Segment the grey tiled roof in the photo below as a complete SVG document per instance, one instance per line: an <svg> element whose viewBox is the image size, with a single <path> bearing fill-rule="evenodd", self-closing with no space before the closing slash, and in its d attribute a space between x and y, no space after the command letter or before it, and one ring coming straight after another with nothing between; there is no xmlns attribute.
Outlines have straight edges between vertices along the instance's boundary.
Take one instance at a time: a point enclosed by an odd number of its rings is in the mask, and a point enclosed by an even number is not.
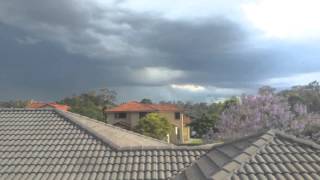
<svg viewBox="0 0 320 180"><path fill-rule="evenodd" d="M69 112L60 111L56 110L59 114L67 118L88 131L94 134L111 146L117 149L128 149L146 147L171 147L175 146L175 145L146 136L127 130L108 124L77 114Z"/></svg>
<svg viewBox="0 0 320 180"><path fill-rule="evenodd" d="M82 116L77 118L71 114L64 114L55 110L43 109L32 110L30 109L0 109L0 179L105 179L120 180L124 179L133 180L137 179L142 180L153 179L151 180L164 179L169 179L196 160L207 151L208 147L193 147L193 148L169 146L158 141L152 142L152 139L145 140L148 146L139 145L139 147L129 146L125 147L115 143L115 135L111 141L108 140L108 133L98 132L104 130L98 128L93 124L86 124ZM122 135L117 138L127 138L125 131L121 131ZM143 138L142 136L128 135L131 138ZM112 126L108 126L109 130Z"/></svg>
<svg viewBox="0 0 320 180"><path fill-rule="evenodd" d="M277 131L272 130L265 133L252 136L214 147L191 166L187 168L172 179L183 180L199 179L232 180L302 180L300 179L316 180L320 180L320 146L312 142L296 138Z"/></svg>
<svg viewBox="0 0 320 180"><path fill-rule="evenodd" d="M71 179L144 180L172 179L181 180L193 180L216 179L221 180L290 179L294 180L303 179L320 180L320 146L312 142L289 136L277 131L269 131L212 147L208 146L186 147L178 147L104 124L88 118L71 113L65 113L50 109L0 109L0 179Z"/></svg>

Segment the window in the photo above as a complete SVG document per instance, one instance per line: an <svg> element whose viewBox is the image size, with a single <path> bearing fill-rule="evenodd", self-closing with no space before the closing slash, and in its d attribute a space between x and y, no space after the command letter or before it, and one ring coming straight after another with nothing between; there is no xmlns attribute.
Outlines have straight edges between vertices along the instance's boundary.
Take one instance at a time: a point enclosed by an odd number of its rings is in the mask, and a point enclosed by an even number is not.
<svg viewBox="0 0 320 180"><path fill-rule="evenodd" d="M140 111L139 116L140 119L144 117L149 113L146 112L141 112Z"/></svg>
<svg viewBox="0 0 320 180"><path fill-rule="evenodd" d="M176 120L180 120L181 113L180 112L176 112L175 114L175 118Z"/></svg>
<svg viewBox="0 0 320 180"><path fill-rule="evenodd" d="M127 116L127 114L125 113L116 113L115 116L116 119L125 119Z"/></svg>

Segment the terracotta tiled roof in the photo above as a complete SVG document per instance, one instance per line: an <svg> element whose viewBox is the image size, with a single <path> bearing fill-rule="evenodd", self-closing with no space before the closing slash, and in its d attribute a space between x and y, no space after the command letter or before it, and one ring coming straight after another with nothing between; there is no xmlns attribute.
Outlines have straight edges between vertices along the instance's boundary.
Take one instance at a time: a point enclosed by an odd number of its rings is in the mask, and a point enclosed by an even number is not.
<svg viewBox="0 0 320 180"><path fill-rule="evenodd" d="M118 106L114 108L106 110L108 111L106 112L148 112L161 111L178 112L182 111L176 105L168 104L145 104L134 101L130 101L132 102L125 103Z"/></svg>
<svg viewBox="0 0 320 180"><path fill-rule="evenodd" d="M32 102L28 104L27 107L28 108L33 108L37 109L41 108L45 108L49 106L50 107L64 111L67 111L71 108L69 106L65 105L58 104L54 102L47 103L41 102Z"/></svg>
<svg viewBox="0 0 320 180"><path fill-rule="evenodd" d="M153 108L158 110L159 111L183 111L175 105L171 104L150 104Z"/></svg>
<svg viewBox="0 0 320 180"><path fill-rule="evenodd" d="M56 103L48 103L47 105L60 110L67 111L70 109L70 106L58 104Z"/></svg>

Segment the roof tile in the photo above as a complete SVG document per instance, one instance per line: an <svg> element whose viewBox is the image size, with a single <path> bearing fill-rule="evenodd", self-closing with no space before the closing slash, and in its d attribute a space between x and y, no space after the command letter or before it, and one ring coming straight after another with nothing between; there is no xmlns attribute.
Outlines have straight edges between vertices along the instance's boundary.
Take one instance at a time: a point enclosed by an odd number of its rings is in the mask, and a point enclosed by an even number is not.
<svg viewBox="0 0 320 180"><path fill-rule="evenodd" d="M319 179L320 179L320 175L317 173L310 173L310 175L314 180Z"/></svg>
<svg viewBox="0 0 320 180"><path fill-rule="evenodd" d="M5 147L0 149L0 179L5 179L9 176L14 179L95 179L138 179L151 179L144 175L147 170L154 180L160 179L169 178L173 175L174 171L178 172L190 164L192 159L195 160L195 154L201 155L205 153L207 148L204 149L200 147L201 151L195 148L180 148L176 149L171 146L161 146L164 143L148 138L148 142L154 142L160 146L147 146L143 148L150 150L136 149L116 149L107 141L102 140L100 136L91 131L86 131L92 120L69 113L64 113L50 109L44 109L38 110L30 109L26 110L18 109L0 109L0 147ZM161 152L163 152L173 158L163 158L160 164ZM131 132L116 129L112 132L129 133ZM137 135L133 133L131 137L135 136L139 139L145 139L145 137ZM179 162L175 167L171 168L174 159ZM139 168L138 166L141 161L144 164ZM164 164L169 165L169 167L165 169ZM114 127L108 126L110 130Z"/></svg>
<svg viewBox="0 0 320 180"><path fill-rule="evenodd" d="M218 168L216 166L209 158L205 157L206 158L201 158L197 163L198 168L199 168L203 175L207 177L216 172L214 170Z"/></svg>
<svg viewBox="0 0 320 180"><path fill-rule="evenodd" d="M317 180L320 173L320 162L318 160L320 153L314 153L319 151L318 146L300 139L296 139L295 137L291 137L279 132L272 133L268 133L260 136L261 139L257 138L256 141L249 143L248 148L238 149L240 150L239 154L233 158L226 158L227 162L218 168L214 166L211 167L218 173L213 173L212 178L219 173L224 174L218 178L227 180L230 175L232 180L255 179L284 179L293 180L304 179ZM232 162L235 161L242 164L233 172L223 171L229 164L228 162ZM210 157L211 152L217 152L216 149L220 149L220 147L216 148L214 146L209 153L205 155L211 158L213 162L217 160L217 155ZM236 142L229 145L238 144L238 142ZM240 141L244 144L243 139L238 141Z"/></svg>
<svg viewBox="0 0 320 180"><path fill-rule="evenodd" d="M221 170L219 171L210 177L214 180L219 180L226 179L230 176L230 172L224 171L225 170Z"/></svg>
<svg viewBox="0 0 320 180"><path fill-rule="evenodd" d="M171 104L148 104L140 103L135 101L131 101L120 105L110 109L106 110L108 112L146 112L163 111L178 112L183 111L175 105Z"/></svg>
<svg viewBox="0 0 320 180"><path fill-rule="evenodd" d="M223 169L227 171L232 173L233 172L240 167L241 164L235 161L233 161L229 163L224 166ZM251 166L250 168L252 169Z"/></svg>
<svg viewBox="0 0 320 180"><path fill-rule="evenodd" d="M90 124L91 120L78 116L64 116L69 113L63 113L53 110L36 110L0 109L0 179L58 179L115 179L119 180L126 179L152 179L156 180L163 179L179 179L183 180L200 179L229 179L284 179L303 179L318 180L320 172L320 147L304 140L298 139L273 131L240 139L235 141L215 146L207 152L209 148L199 147L148 146L143 148L133 148L123 149L116 145L105 136L96 133Z"/></svg>

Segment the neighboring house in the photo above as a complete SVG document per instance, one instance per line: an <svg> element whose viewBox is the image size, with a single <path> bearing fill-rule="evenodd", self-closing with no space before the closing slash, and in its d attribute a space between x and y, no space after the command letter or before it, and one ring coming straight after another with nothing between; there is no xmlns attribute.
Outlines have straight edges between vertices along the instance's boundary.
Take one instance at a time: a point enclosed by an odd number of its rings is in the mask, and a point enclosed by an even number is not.
<svg viewBox="0 0 320 180"><path fill-rule="evenodd" d="M68 111L70 108L69 106L55 103L56 102L51 102L47 103L34 101L31 100L27 105L27 108L33 108L37 109L42 108L53 108L64 111Z"/></svg>
<svg viewBox="0 0 320 180"><path fill-rule="evenodd" d="M185 115L182 110L175 105L169 104L146 104L133 101L131 102L125 103L113 108L106 110L107 114L107 122L113 125L119 126L123 128L131 130L137 125L139 120L144 117L149 113L157 113L161 116L167 118L173 126L172 131L169 136L169 142L176 144L182 144L187 143L190 139L190 128L187 126L190 122L190 118Z"/></svg>
<svg viewBox="0 0 320 180"><path fill-rule="evenodd" d="M168 180L283 180L300 180L304 179L313 180L320 180L320 146L310 141L290 136L274 130L245 137L219 145L193 146L176 146L82 116L73 113L52 109L0 109L0 179L21 180L27 179L76 180L80 179L92 180Z"/></svg>

